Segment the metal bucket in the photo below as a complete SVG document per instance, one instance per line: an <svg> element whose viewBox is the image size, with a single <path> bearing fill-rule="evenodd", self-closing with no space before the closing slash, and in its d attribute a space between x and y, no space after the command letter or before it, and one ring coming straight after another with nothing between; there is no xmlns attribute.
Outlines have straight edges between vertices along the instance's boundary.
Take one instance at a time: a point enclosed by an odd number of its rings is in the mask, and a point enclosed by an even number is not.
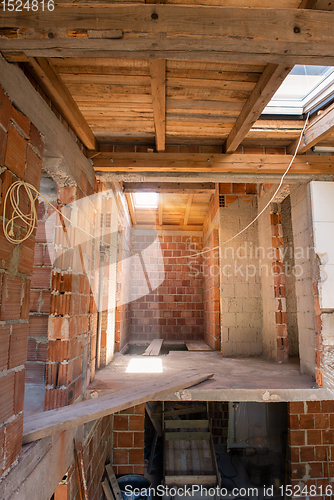
<svg viewBox="0 0 334 500"><path fill-rule="evenodd" d="M134 474L131 474L120 477L117 481L119 486L122 494L123 500L151 500L151 496L150 489L151 484L149 480L142 475Z"/></svg>

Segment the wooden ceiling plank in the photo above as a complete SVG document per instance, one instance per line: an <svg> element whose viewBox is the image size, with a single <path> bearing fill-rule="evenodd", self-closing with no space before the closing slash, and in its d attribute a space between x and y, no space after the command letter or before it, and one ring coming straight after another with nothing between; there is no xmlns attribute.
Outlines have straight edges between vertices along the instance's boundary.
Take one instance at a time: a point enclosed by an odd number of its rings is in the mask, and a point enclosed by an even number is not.
<svg viewBox="0 0 334 500"><path fill-rule="evenodd" d="M192 173L199 172L244 173L254 173L263 174L268 173L283 174L292 159L292 155L252 154L209 154L201 153L193 154L171 153L101 153L92 160L95 171L106 172L188 172ZM291 169L291 174L308 174L312 175L323 174L334 175L334 156L301 155L296 157Z"/></svg>
<svg viewBox="0 0 334 500"><path fill-rule="evenodd" d="M188 223L191 207L193 199L194 194L189 194L188 196L186 208L184 218L183 225L186 226L188 225Z"/></svg>
<svg viewBox="0 0 334 500"><path fill-rule="evenodd" d="M28 66L32 71L37 81L68 122L84 145L90 150L99 150L98 142L75 101L62 80L58 74L51 61L44 58L29 58Z"/></svg>
<svg viewBox="0 0 334 500"><path fill-rule="evenodd" d="M302 1L298 7L298 9L313 9L315 8L318 1L319 0L302 0Z"/></svg>
<svg viewBox="0 0 334 500"><path fill-rule="evenodd" d="M241 143L268 103L292 68L289 66L268 64L265 69L241 112L238 117L228 137L224 146L225 153L233 153Z"/></svg>
<svg viewBox="0 0 334 500"><path fill-rule="evenodd" d="M151 86L153 110L155 132L156 150L159 151L165 151L166 119L166 60L153 60L149 61L151 80Z"/></svg>
<svg viewBox="0 0 334 500"><path fill-rule="evenodd" d="M123 184L123 193L129 193L141 191L147 192L168 193L176 193L189 194L187 193L205 194L215 190L215 183L177 183L135 182L127 182Z"/></svg>
<svg viewBox="0 0 334 500"><path fill-rule="evenodd" d="M334 131L334 104L333 104L319 116L308 125L305 130L297 152L299 154L304 153L320 142L328 136ZM299 138L290 144L286 151L290 154L294 154L299 142Z"/></svg>

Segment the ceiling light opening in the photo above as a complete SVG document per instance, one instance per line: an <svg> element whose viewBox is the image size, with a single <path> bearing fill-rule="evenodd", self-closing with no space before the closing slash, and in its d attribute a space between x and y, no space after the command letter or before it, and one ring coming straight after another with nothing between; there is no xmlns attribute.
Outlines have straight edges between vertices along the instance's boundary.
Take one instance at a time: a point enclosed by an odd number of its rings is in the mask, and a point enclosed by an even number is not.
<svg viewBox="0 0 334 500"><path fill-rule="evenodd" d="M156 210L158 209L159 201L159 194L154 192L136 192L138 193L133 193L133 202L135 209L148 210Z"/></svg>

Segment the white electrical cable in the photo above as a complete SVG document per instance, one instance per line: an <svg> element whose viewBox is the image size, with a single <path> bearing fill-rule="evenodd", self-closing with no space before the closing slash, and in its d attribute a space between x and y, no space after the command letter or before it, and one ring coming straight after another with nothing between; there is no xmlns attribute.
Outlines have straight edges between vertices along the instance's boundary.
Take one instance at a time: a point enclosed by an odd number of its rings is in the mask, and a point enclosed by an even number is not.
<svg viewBox="0 0 334 500"><path fill-rule="evenodd" d="M36 207L36 201L39 196L51 206L65 219L73 226L81 231L94 240L95 237L75 224L51 203L32 185L23 181L15 181L9 188L5 196L3 214L3 228L4 234L8 241L14 244L19 244L28 239L38 224L38 219ZM281 188L283 181L290 169L296 157L306 126L308 122L309 114L308 114L293 156L286 170L281 178L278 186L270 200L254 219L245 227L231 238L210 249L201 251L191 255L170 257L174 259L185 258L191 258L211 252L232 241L252 226L268 207L272 202ZM14 221L21 220L27 227L27 234L22 238L18 239L14 239ZM20 189L24 187L30 203L30 213L24 214L20 208ZM6 208L8 197L9 197L13 210L10 218L6 223ZM134 255L139 253L112 245L108 245Z"/></svg>

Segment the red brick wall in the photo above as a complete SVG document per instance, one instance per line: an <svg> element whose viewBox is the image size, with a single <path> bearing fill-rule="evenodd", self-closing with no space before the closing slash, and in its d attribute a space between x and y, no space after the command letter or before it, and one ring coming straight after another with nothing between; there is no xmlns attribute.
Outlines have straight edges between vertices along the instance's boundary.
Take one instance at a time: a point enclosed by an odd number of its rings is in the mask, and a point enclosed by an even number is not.
<svg viewBox="0 0 334 500"><path fill-rule="evenodd" d="M204 277L203 281L204 295L204 339L214 350L220 350L220 323L219 300L220 295L219 286L220 281L219 276L219 249L203 254L203 273ZM212 249L218 246L219 242L219 223L217 215L219 206L219 198L218 189L217 187L210 204L208 212L203 225L203 250Z"/></svg>
<svg viewBox="0 0 334 500"><path fill-rule="evenodd" d="M281 213L275 210L271 210L270 217L271 229L272 239L271 237L272 248L275 253L275 257L272 262L274 279L275 311L276 335L277 348L276 353L276 361L280 362L287 361L289 357L289 351L287 327L286 300L285 273L284 275L283 259L284 247L283 235L282 218Z"/></svg>
<svg viewBox="0 0 334 500"><path fill-rule="evenodd" d="M48 316L50 313L51 295L52 260L53 256L55 225L53 220L47 220L53 210L48 203L43 200L39 202L38 211L39 224L37 229L33 273L31 281L29 326L28 353L26 368L26 382L36 384L45 384L45 367L47 358L48 340ZM52 245L48 244L52 241Z"/></svg>
<svg viewBox="0 0 334 500"><path fill-rule="evenodd" d="M113 441L112 464L116 475L133 474L143 474L144 470L144 433L145 411L145 404L141 404L136 406L114 414L113 417Z"/></svg>
<svg viewBox="0 0 334 500"><path fill-rule="evenodd" d="M12 464L20 453L22 441L23 423L23 413L25 378L25 365L27 358L27 348L29 324L29 308L30 282L33 270L35 234L19 245L13 245L6 240L3 233L2 225L3 203L4 197L10 185L18 179L23 179L32 184L39 190L42 165L43 145L42 139L36 128L27 117L16 110L0 86L0 163L1 171L0 244L0 295L1 299L0 312L0 474L7 470ZM25 234L23 223L19 221L13 225L16 238L21 237ZM19 206L25 214L28 210L28 200L23 190Z"/></svg>
<svg viewBox="0 0 334 500"><path fill-rule="evenodd" d="M136 300L131 303L131 340L140 341L150 341L156 338L172 341L179 340L196 340L203 339L203 276L201 271L202 257L186 258L187 255L191 255L203 249L202 236L194 236L190 233L180 232L176 235L173 231L173 235L164 234L159 236L160 245L164 260L165 279L161 285L150 293ZM132 269L132 283L133 291L147 287L142 277L141 266L139 259ZM137 252L147 247L146 237L134 231L132 239L132 251ZM186 257L176 259L172 257L184 256ZM145 255L149 255L146 250Z"/></svg>
<svg viewBox="0 0 334 500"><path fill-rule="evenodd" d="M308 486L315 485L317 489L317 496L314 498L321 498L326 496L318 494L322 485L324 491L328 484L332 485L332 481L329 482L328 473L332 479L334 472L334 401L309 401L305 402L289 402L289 442L290 458L291 480L292 485Z"/></svg>
<svg viewBox="0 0 334 500"><path fill-rule="evenodd" d="M75 234L63 228L59 215L57 215L55 243L58 247L55 256L57 260L57 269L52 272L52 290L51 311L48 327L48 346L46 376L45 407L46 410L73 403L85 390L87 385L93 377L95 372L96 342L97 310L90 283L87 273L95 272L96 279L100 270L93 264L99 261L98 252L99 248L90 241L81 245L75 245L76 234L81 234L77 229ZM63 187L58 189L58 209L92 194L93 190L82 173L81 186ZM94 235L94 207L87 198L87 203L77 205L78 213L78 226L83 228L90 234ZM66 211L68 217L72 209L68 206Z"/></svg>
<svg viewBox="0 0 334 500"><path fill-rule="evenodd" d="M84 469L86 480L89 500L104 500L101 483L105 468L105 464L110 462L110 456L112 444L112 416L107 416L94 422L94 424L87 438L83 444L83 455ZM55 500L80 500L78 485L77 473L75 464L74 462L67 472L66 478L58 487L55 492Z"/></svg>
<svg viewBox="0 0 334 500"><path fill-rule="evenodd" d="M211 421L212 427L212 435L214 443L215 444L219 445L221 451L227 451L228 424L229 415L228 402L209 402L209 417Z"/></svg>

